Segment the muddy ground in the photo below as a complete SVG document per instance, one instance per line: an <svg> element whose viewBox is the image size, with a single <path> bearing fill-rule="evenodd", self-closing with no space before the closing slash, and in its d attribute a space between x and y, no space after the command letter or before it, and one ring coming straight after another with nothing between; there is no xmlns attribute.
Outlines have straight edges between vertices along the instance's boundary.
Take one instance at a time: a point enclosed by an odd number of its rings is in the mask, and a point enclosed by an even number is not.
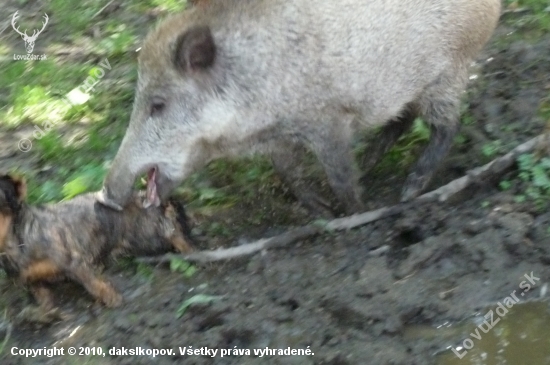
<svg viewBox="0 0 550 365"><path fill-rule="evenodd" d="M11 335L0 360L2 364L328 364L336 365L357 364L438 364L437 354L460 343L463 337L442 335L428 338L407 335L407 328L416 325L436 326L466 319L518 289L525 273L532 273L541 280L521 300L538 299L544 284L550 281L550 214L529 202L516 203L514 190L500 191L498 181L481 181L466 193L445 204L435 203L414 207L400 214L348 232L323 235L288 247L229 262L201 266L195 275L188 279L164 266L152 268L118 265L108 271L116 286L124 293L125 305L119 309L106 309L94 303L82 289L70 284L62 284L56 290L58 303L67 317L49 324L20 322L18 313L29 302L23 289L3 279L0 290L3 300L10 303L3 319L2 332L12 325ZM504 152L540 133L546 122L537 112L540 102L550 94L550 36L531 44L522 40L506 42L510 29L502 25L480 59L468 93L469 106L465 109L473 121L463 127L464 140L456 144L432 186L443 184L488 161L481 151L489 142L499 140ZM258 192L257 205L240 205L205 216L196 216L197 225L217 221L230 229L230 236L214 237L196 229L201 248L228 246L275 234L291 227L287 224L257 225L250 222L251 211L262 211L276 222L294 221L297 226L311 219L293 201L276 190L272 193ZM55 357L24 358L9 355L11 347L36 348L54 345L60 347L100 346L105 350L114 347L171 348L177 355L160 357L111 356ZM178 347L229 349L280 348L311 349L313 356L278 356L259 358L252 356L209 357L205 356L179 356ZM369 209L395 202L405 175L387 170L370 181L366 193ZM191 306L179 320L175 314L182 303L197 293L224 297L209 304ZM391 250L373 257L369 252L387 244ZM22 158L5 152L4 158Z"/></svg>

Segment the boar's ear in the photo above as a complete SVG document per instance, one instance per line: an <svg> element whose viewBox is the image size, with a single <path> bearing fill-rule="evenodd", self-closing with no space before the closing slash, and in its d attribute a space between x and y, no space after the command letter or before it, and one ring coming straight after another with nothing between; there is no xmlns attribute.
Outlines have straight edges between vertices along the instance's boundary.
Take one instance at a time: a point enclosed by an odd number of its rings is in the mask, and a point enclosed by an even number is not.
<svg viewBox="0 0 550 365"><path fill-rule="evenodd" d="M177 38L175 49L174 58L174 62L176 66L183 71L190 70L194 71L208 68L213 64L216 54L216 47L209 26L198 26L188 30Z"/></svg>

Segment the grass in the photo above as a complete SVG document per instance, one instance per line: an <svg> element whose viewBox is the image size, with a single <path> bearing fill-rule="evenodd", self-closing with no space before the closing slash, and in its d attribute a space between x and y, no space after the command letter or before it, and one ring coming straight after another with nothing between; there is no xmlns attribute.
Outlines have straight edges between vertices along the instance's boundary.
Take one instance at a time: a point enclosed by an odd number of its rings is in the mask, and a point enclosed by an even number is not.
<svg viewBox="0 0 550 365"><path fill-rule="evenodd" d="M29 202L34 203L53 202L71 198L82 193L99 189L107 171L108 164L114 156L122 138L131 112L136 76L135 48L139 31L128 19L139 18L152 9L168 12L178 11L186 6L186 2L177 0L130 0L124 12L115 12L107 17L93 16L107 4L109 0L88 0L75 4L60 0L53 0L39 10L50 15L50 27L55 30L55 38L50 35L46 49L48 60L31 62L12 62L0 61L0 77L3 81L0 91L0 100L5 100L5 106L0 108L0 125L5 131L25 127L37 130L31 153L38 157L38 170L20 171L26 175L29 182ZM268 183L273 173L267 159L256 158L246 161L215 161L203 171L193 176L179 189L179 193L195 207L230 207L243 198L254 198L253 185ZM68 44L82 46L86 55L81 61L67 60L52 53ZM103 68L105 74L91 91L83 94L83 87L88 77L95 76L106 58L111 69ZM18 46L19 38L14 38L8 46L0 48L0 57L10 55L12 47ZM91 37L90 30L93 25L100 30L101 38ZM84 101L70 105L64 100L71 99L76 95Z"/></svg>
<svg viewBox="0 0 550 365"><path fill-rule="evenodd" d="M195 266L188 262L176 256L175 256L171 258L170 263L170 270L173 272L177 272L182 274L185 278L189 278L193 276L196 272L197 270L196 266Z"/></svg>
<svg viewBox="0 0 550 365"><path fill-rule="evenodd" d="M183 9L187 2L176 0L129 0L121 10L102 15L97 12L108 4L109 0L87 0L73 4L62 0L53 0L35 9L38 13L46 12L50 17L49 32L39 39L49 58L44 61L8 61L13 48L21 46L19 37L14 34L0 49L0 77L2 84L0 91L0 126L5 130L35 126L44 131L39 139L34 139L31 153L38 157L38 167L26 172L29 182L29 200L33 203L51 202L70 198L81 193L98 189L106 173L108 164L114 156L124 133L131 112L136 76L135 48L138 44L138 35L143 34L143 26L135 19L141 19L153 9L168 13ZM253 200L258 190L273 187L276 183L271 165L264 157L237 161L215 161L202 171L192 176L178 191L192 207L230 207L243 200ZM505 0L506 7L525 7L531 10L527 15L509 17L507 21L525 33L535 36L550 31L550 0ZM378 169L405 167L411 164L417 154L413 151L425 144L429 137L429 130L421 120L417 120L412 131L402 137L394 148L385 156ZM69 106L64 102L65 98L75 93L88 77L93 76L106 58L111 66L82 103ZM54 52L77 45L85 55L76 59L62 57ZM496 143L483 149L486 156L499 152ZM463 124L476 123L467 112L463 117ZM542 111L550 116L550 105L547 100ZM92 35L94 27L99 30L99 38ZM23 26L30 25L30 21L21 18ZM223 228L213 227L217 232ZM48 125L54 126L48 131Z"/></svg>
<svg viewBox="0 0 550 365"><path fill-rule="evenodd" d="M419 117L414 122L412 127L408 132L401 136L393 147L383 156L378 164L373 168L373 174L386 174L386 172L408 174L408 169L418 157L419 150L428 143L431 133L429 126ZM360 143L356 150L356 158L359 160L364 153L369 153L369 146ZM376 143L376 137L373 137L371 143Z"/></svg>
<svg viewBox="0 0 550 365"><path fill-rule="evenodd" d="M8 62L0 58L0 78L3 82L0 91L0 100L5 101L0 108L0 125L5 131L25 127L36 131L32 139L33 146L31 154L38 156L40 171L24 171L29 181L29 200L33 203L51 202L69 198L81 193L99 188L106 172L106 164L114 155L123 136L131 109L135 79L135 57L132 52L137 39L135 27L115 17L93 18L96 13L107 4L108 0L89 0L73 4L59 0L53 0L39 10L50 15L49 29L54 29L55 37L50 34L45 47L48 60L28 62L22 61ZM54 51L68 44L82 46L85 57L78 61L57 56ZM0 57L10 55L12 48L19 45L19 40L16 36L9 45L0 49ZM101 37L96 39L87 34L94 24L101 30ZM97 82L94 89L86 92L86 80L93 76ZM167 7L172 9L175 1L167 1ZM78 95L81 100L76 102L73 95ZM159 7L163 1L156 1Z"/></svg>
<svg viewBox="0 0 550 365"><path fill-rule="evenodd" d="M162 11L174 12L182 10L187 6L186 1L174 0L147 0L143 1L137 0L133 0L133 9L138 11L145 12L151 9L158 9Z"/></svg>
<svg viewBox="0 0 550 365"><path fill-rule="evenodd" d="M550 32L550 1L546 0L503 0L503 6L508 9L527 9L526 13L520 15L510 14L502 18L504 22L517 30L517 31L510 35L512 40L520 39L524 39L532 41L536 41L542 36ZM504 42L508 42L511 40L509 39Z"/></svg>

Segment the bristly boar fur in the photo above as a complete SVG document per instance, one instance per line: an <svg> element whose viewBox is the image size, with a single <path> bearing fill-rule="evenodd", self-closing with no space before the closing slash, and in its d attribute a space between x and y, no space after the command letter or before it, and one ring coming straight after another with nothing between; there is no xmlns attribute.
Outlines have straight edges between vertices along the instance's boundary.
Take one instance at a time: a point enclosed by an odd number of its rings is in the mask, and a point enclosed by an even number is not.
<svg viewBox="0 0 550 365"><path fill-rule="evenodd" d="M98 203L94 193L84 194L68 201L55 204L39 206L29 206L25 201L26 184L23 179L10 175L0 175L0 257L2 266L9 275L18 277L24 284L29 285L33 294L41 306L48 308L52 306L53 299L45 283L65 277L82 284L90 294L108 306L119 306L122 302L122 297L111 284L96 274L106 261L124 255L148 255L164 253L169 251L192 252L192 247L189 229L184 209L182 205L173 201L160 207L141 208L143 197L139 194L134 194L133 201L124 212L117 212Z"/></svg>
<svg viewBox="0 0 550 365"><path fill-rule="evenodd" d="M128 129L106 179L100 201L121 210L129 199L135 178L149 171L150 199L157 204L187 177L213 159L258 152L270 154L276 169L308 207L323 209L324 203L300 183L299 170L304 145L313 151L324 168L331 188L349 214L362 209L351 145L358 130L381 126L382 130L376 146L365 155L369 168L408 129L416 117L422 117L431 127L430 142L407 178L401 197L404 201L419 195L427 186L436 168L447 154L459 125L460 100L468 79L468 67L494 32L500 14L500 0L212 0L204 1L166 20L148 35L139 54L139 74L133 111Z"/></svg>

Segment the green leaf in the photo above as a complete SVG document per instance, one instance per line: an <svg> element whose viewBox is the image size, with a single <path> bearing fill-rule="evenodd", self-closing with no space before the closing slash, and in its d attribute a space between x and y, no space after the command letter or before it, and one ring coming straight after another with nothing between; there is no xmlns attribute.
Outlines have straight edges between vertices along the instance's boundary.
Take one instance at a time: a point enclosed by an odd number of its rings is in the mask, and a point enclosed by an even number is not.
<svg viewBox="0 0 550 365"><path fill-rule="evenodd" d="M431 131L427 124L421 119L417 118L414 122L412 130L413 134L414 134L421 140L428 140L431 134Z"/></svg>
<svg viewBox="0 0 550 365"><path fill-rule="evenodd" d="M189 278L193 276L196 273L197 269L195 266L188 262L178 257L175 256L170 259L170 270L173 272L177 272L182 273L184 277Z"/></svg>
<svg viewBox="0 0 550 365"><path fill-rule="evenodd" d="M521 203L526 201L526 196L524 195L519 195L515 197L515 201L518 203Z"/></svg>
<svg viewBox="0 0 550 365"><path fill-rule="evenodd" d="M224 298L224 296L213 296L202 294L198 294L184 301L180 307L178 309L176 314L177 318L181 318L185 312L190 306L198 304L208 304L214 301L220 300Z"/></svg>
<svg viewBox="0 0 550 365"><path fill-rule="evenodd" d="M102 182L105 171L104 167L96 164L85 164L72 175L72 180L67 183L63 186L62 193L65 199L71 199L80 194L99 188Z"/></svg>
<svg viewBox="0 0 550 365"><path fill-rule="evenodd" d="M529 171L533 168L534 164L534 159L532 154L523 154L519 156L518 156L517 160L520 170L525 171Z"/></svg>
<svg viewBox="0 0 550 365"><path fill-rule="evenodd" d="M196 273L197 269L195 266L192 265L183 273L186 278L190 278L191 277Z"/></svg>
<svg viewBox="0 0 550 365"><path fill-rule="evenodd" d="M520 172L518 176L519 176L521 180L526 181L530 181L530 173L525 171L521 171L523 172Z"/></svg>
<svg viewBox="0 0 550 365"><path fill-rule="evenodd" d="M536 186L546 188L550 188L550 180L544 168L540 165L535 165L532 172L533 174L533 184Z"/></svg>
<svg viewBox="0 0 550 365"><path fill-rule="evenodd" d="M550 169L550 158L546 157L540 160L539 165L546 169Z"/></svg>
<svg viewBox="0 0 550 365"><path fill-rule="evenodd" d="M88 184L84 176L80 176L67 183L63 186L62 193L66 199L70 199L74 197L87 191Z"/></svg>
<svg viewBox="0 0 550 365"><path fill-rule="evenodd" d="M495 155L501 151L502 147L502 143L500 140L496 140L486 144L482 147L482 153L487 157L491 157Z"/></svg>
<svg viewBox="0 0 550 365"><path fill-rule="evenodd" d="M499 185L502 190L508 190L510 189L512 185L510 181L504 180L505 181L501 181Z"/></svg>
<svg viewBox="0 0 550 365"><path fill-rule="evenodd" d="M186 261L178 257L173 256L170 260L170 270L173 272L185 272L190 266L190 264Z"/></svg>

